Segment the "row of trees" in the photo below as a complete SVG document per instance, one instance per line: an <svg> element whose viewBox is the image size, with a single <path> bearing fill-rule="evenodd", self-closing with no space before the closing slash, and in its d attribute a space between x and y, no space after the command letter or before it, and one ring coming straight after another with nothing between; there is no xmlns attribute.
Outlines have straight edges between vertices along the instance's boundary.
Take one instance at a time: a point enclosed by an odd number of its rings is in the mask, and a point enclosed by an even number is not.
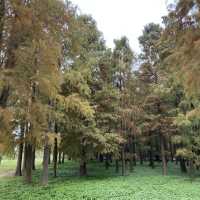
<svg viewBox="0 0 200 200"><path fill-rule="evenodd" d="M199 128L200 116L198 82L199 69L198 62L199 10L200 2L193 0L186 1L180 0L169 8L169 15L163 18L164 28L152 23L145 26L143 33L139 40L143 52L137 57L132 50L126 37L114 41L115 45L113 50L107 48L102 35L97 28L95 22L91 16L81 15L73 4L69 1L63 2L55 0L32 0L28 1L20 0L3 0L0 4L0 123L0 149L2 153L12 154L18 148L18 159L16 171L16 175L23 175L29 184L32 180L32 171L35 167L35 152L43 150L42 184L46 185L48 181L48 169L51 156L53 154L53 162L54 176L57 177L57 163L64 162L65 155L72 159L80 161L80 176L87 176L87 163L89 159L97 159L105 162L106 169L114 159L117 173L122 168L122 175L126 175L127 163L131 172L138 159L141 163L148 160L150 166L154 169L155 161L162 162L163 174L167 175L167 164L168 160L180 162L181 171L186 172L188 163L191 173L199 164ZM132 70L135 64L138 70Z"/></svg>

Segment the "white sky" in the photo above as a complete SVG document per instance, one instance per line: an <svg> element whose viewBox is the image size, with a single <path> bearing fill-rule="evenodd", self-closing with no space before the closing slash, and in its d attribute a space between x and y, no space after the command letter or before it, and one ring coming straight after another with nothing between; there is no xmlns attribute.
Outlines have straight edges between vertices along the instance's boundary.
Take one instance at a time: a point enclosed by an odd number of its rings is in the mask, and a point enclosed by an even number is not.
<svg viewBox="0 0 200 200"><path fill-rule="evenodd" d="M82 12L82 13L91 14L97 22L98 29L102 32L106 41L108 47L113 47L113 40L125 35L129 38L130 43L133 50L137 52L139 51L138 37L142 34L143 27L148 23L152 22L157 23L161 23L161 17L167 13L166 4L167 0L71 0L74 4L78 5Z"/></svg>

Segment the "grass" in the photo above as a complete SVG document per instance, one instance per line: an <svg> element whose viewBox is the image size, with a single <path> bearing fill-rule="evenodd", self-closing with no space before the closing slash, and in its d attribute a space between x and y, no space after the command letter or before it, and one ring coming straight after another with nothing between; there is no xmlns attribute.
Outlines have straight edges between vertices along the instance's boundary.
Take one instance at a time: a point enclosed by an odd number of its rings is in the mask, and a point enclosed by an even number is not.
<svg viewBox="0 0 200 200"><path fill-rule="evenodd" d="M191 182L191 181L188 177L181 174L178 168L171 165L169 168L169 175L164 178L161 174L161 168L159 165L153 170L146 166L137 166L134 171L134 172L124 177L115 174L113 167L108 170L105 170L103 164L92 162L88 165L89 176L85 178L80 178L77 173L78 165L74 162L69 161L63 165L59 166L58 172L58 178L53 178L52 170L50 170L50 179L48 187L43 187L39 184L41 171L40 168L34 172L34 180L32 185L25 185L22 178L0 178L0 199L3 200L99 200L155 200L200 200L200 179L198 178ZM7 165L12 164L13 163L9 161ZM1 165L6 165L6 161L5 162ZM1 166L0 171L1 173L2 168Z"/></svg>
<svg viewBox="0 0 200 200"><path fill-rule="evenodd" d="M12 170L15 169L16 164L16 160L4 159L1 161L0 168L0 175Z"/></svg>

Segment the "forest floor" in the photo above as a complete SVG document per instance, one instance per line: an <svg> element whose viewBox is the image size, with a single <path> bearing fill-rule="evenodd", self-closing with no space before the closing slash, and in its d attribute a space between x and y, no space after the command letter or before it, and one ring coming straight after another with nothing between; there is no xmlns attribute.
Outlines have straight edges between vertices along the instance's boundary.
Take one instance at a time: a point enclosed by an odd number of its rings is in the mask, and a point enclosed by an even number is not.
<svg viewBox="0 0 200 200"><path fill-rule="evenodd" d="M88 177L84 178L80 178L77 173L78 165L74 162L69 161L66 163L59 166L58 173L58 178L53 178L53 173L50 169L50 178L48 187L43 187L39 184L41 177L41 168L39 164L37 167L38 169L34 172L33 183L32 185L26 185L21 177L5 177L0 176L0 200L200 200L200 179L199 177L191 181L191 179L186 175L181 174L178 166L170 164L168 173L169 175L165 177L162 176L161 166L157 165L155 169L151 169L146 165L135 167L134 172L123 177L115 174L114 166L107 170L104 169L104 164L91 162L88 167ZM14 171L15 161L8 161L4 160L0 166L0 174L3 174Z"/></svg>

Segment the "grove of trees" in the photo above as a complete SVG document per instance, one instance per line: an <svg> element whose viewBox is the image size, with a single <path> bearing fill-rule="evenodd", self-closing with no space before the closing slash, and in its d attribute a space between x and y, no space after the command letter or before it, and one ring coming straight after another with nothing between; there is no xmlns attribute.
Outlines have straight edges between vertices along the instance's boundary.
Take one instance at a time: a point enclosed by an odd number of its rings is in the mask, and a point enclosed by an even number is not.
<svg viewBox="0 0 200 200"><path fill-rule="evenodd" d="M127 37L123 37L114 41L114 49L109 49L106 45L102 34L98 29L95 21L91 16L80 14L78 8L69 1L49 0L0 0L0 154L13 155L17 150L17 157L16 176L23 176L27 183L32 183L32 173L35 168L36 151L43 152L43 165L41 179L43 186L48 184L48 174L49 164L53 165L54 177L56 177L58 165L64 162L65 157L79 162L79 176L87 176L87 163L92 159L104 163L107 170L112 162L115 166L116 173L126 174L128 169L132 173L136 164L142 164L147 161L153 169L157 163L162 163L163 175L167 175L168 163L173 162L179 165L182 172L192 175L200 167L200 75L200 0L180 0L168 6L168 15L163 17L163 26L152 23L146 25L139 39L142 52L138 55L132 51Z"/></svg>

